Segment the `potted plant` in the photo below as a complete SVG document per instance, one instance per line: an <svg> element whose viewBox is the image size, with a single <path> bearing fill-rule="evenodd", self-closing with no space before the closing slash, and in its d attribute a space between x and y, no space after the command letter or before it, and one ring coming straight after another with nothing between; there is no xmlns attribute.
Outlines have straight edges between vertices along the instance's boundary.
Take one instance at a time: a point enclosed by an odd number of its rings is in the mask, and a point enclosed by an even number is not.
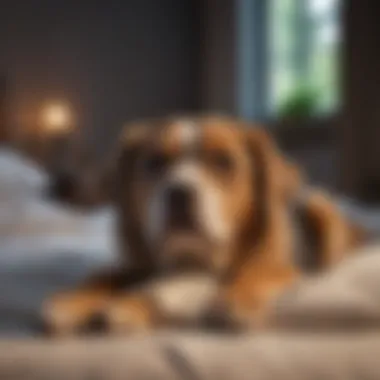
<svg viewBox="0 0 380 380"><path fill-rule="evenodd" d="M280 105L277 114L278 119L281 126L290 127L301 126L311 122L309 121L315 116L317 111L318 92L314 86L303 84L295 88L288 94Z"/></svg>

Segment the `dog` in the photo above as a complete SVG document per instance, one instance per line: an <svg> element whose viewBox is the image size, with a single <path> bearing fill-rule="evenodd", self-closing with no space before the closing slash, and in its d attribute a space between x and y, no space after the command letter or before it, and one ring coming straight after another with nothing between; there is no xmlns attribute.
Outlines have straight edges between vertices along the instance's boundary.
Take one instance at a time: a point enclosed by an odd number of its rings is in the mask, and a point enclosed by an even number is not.
<svg viewBox="0 0 380 380"><path fill-rule="evenodd" d="M78 332L95 316L99 316L109 331L130 333L171 326L187 319L177 310L190 308L191 319L230 322L244 329L257 328L265 325L266 315L276 297L290 287L310 269L323 270L335 265L362 240L360 231L344 218L338 208L325 192L307 188L301 171L284 156L265 129L236 119L222 116L199 117L173 117L135 122L125 127L114 161L113 175L118 234L121 249L120 261L116 270L95 277L76 289L53 296L44 303L43 316L52 333L57 335ZM172 297L179 299L179 307L170 306ZM300 235L305 237L300 251ZM180 281L187 283L181 288Z"/></svg>

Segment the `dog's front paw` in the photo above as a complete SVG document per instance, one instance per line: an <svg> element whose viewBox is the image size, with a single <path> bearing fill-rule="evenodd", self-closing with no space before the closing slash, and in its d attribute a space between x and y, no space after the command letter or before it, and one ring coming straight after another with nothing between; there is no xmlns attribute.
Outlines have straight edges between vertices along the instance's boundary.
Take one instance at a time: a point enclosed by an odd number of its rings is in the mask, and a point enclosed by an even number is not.
<svg viewBox="0 0 380 380"><path fill-rule="evenodd" d="M89 325L93 317L100 313L107 299L103 294L92 292L74 292L62 293L53 296L45 301L42 308L42 321L44 332L49 335L56 336L72 335L78 333Z"/></svg>
<svg viewBox="0 0 380 380"><path fill-rule="evenodd" d="M124 296L120 296L112 300L107 306L103 312L103 317L106 325L109 332L116 334L131 334L147 332L160 325L160 321L159 314L153 302L149 299L143 296L126 295Z"/></svg>

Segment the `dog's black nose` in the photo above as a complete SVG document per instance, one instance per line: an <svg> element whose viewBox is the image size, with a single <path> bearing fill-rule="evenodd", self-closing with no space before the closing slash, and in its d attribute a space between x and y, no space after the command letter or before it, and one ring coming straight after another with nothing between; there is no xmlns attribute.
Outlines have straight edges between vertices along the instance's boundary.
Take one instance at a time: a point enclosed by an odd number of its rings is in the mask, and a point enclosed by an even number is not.
<svg viewBox="0 0 380 380"><path fill-rule="evenodd" d="M193 198L193 193L189 187L182 185L176 185L167 189L166 194L166 206L168 211L169 219L171 223L177 226L185 225L191 221L192 206Z"/></svg>
<svg viewBox="0 0 380 380"><path fill-rule="evenodd" d="M177 185L172 187L167 190L167 200L168 208L171 209L176 210L181 209L185 209L190 206L189 205L191 200L191 193L189 188L184 186Z"/></svg>

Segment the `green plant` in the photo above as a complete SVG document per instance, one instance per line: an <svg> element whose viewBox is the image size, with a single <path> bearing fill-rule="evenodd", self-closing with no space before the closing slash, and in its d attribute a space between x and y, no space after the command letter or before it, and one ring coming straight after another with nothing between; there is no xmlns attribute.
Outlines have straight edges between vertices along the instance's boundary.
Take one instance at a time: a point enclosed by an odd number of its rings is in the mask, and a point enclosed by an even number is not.
<svg viewBox="0 0 380 380"><path fill-rule="evenodd" d="M310 86L303 85L296 88L288 94L288 95L280 105L278 111L278 117L281 119L302 119L312 117L315 113L317 109L318 95L318 91L314 87Z"/></svg>

